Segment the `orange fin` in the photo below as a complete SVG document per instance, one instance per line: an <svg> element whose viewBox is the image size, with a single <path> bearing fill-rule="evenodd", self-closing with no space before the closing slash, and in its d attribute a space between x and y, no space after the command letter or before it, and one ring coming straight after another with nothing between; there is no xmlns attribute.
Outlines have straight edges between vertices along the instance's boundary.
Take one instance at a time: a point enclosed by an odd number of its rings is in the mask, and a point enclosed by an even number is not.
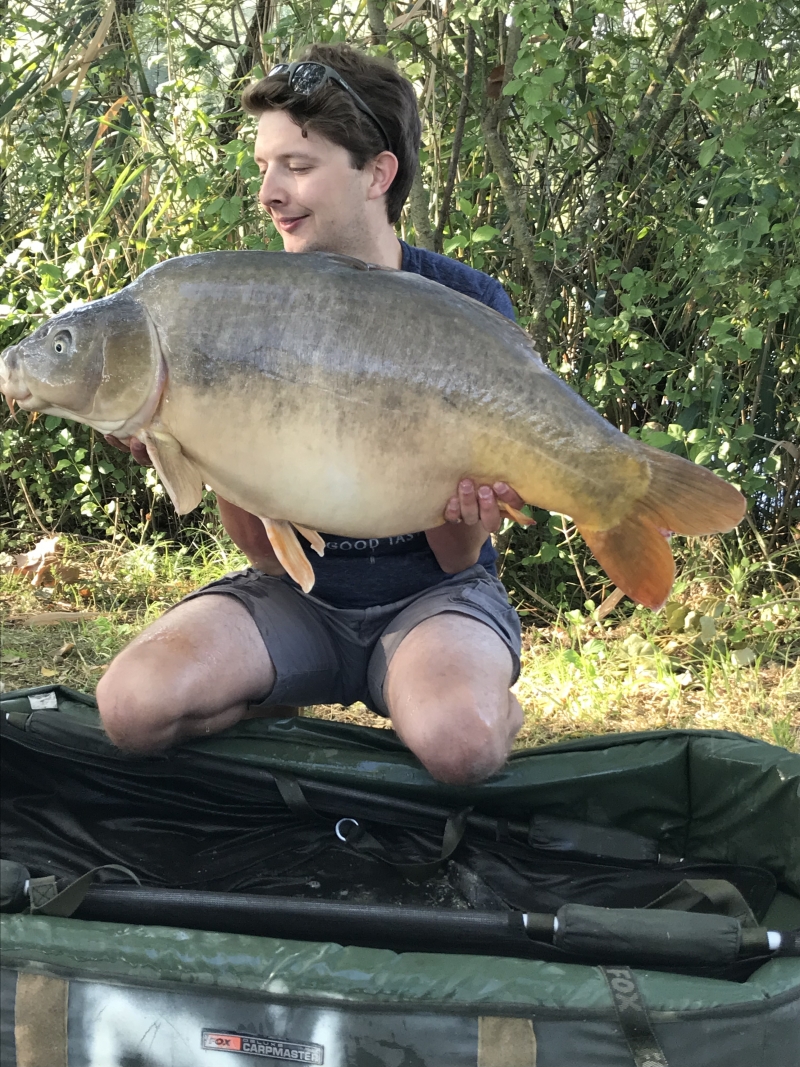
<svg viewBox="0 0 800 1067"><path fill-rule="evenodd" d="M674 580L675 568L668 538L650 517L637 510L616 526L606 531L589 530L578 527L580 534L611 580L629 597L656 611L666 602Z"/></svg>
<svg viewBox="0 0 800 1067"><path fill-rule="evenodd" d="M161 431L141 429L137 435L140 441L146 446L148 454L175 507L178 514L185 514L196 508L202 499L203 479L197 466L183 453L180 443L171 434Z"/></svg>
<svg viewBox="0 0 800 1067"><path fill-rule="evenodd" d="M498 500L498 506L500 511L505 513L509 518L523 526L529 526L536 525L536 520L526 515L521 511L515 508L501 500Z"/></svg>
<svg viewBox="0 0 800 1067"><path fill-rule="evenodd" d="M286 571L301 587L305 593L309 593L315 582L314 570L302 549L291 524L283 520L277 520L261 517L262 522L279 561Z"/></svg>
<svg viewBox="0 0 800 1067"><path fill-rule="evenodd" d="M321 557L324 555L325 547L325 541L316 530L312 530L296 523L290 524L306 539L317 554Z"/></svg>
<svg viewBox="0 0 800 1067"><path fill-rule="evenodd" d="M728 531L738 524L746 512L746 499L737 489L712 472L683 458L650 446L642 445L650 467L651 479L648 489L640 503L640 508L652 521L654 525L664 530L685 535L701 535Z"/></svg>

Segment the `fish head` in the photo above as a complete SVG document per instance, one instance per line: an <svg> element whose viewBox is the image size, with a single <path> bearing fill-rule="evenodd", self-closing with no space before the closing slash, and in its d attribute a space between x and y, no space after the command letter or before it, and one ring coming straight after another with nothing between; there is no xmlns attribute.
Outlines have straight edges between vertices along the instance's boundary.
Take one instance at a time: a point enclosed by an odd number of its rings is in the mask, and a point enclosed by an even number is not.
<svg viewBox="0 0 800 1067"><path fill-rule="evenodd" d="M0 389L13 409L15 403L22 409L61 416L89 424L104 433L134 433L141 413L152 405L152 393L158 387L162 360L156 330L144 307L124 290L117 294L61 313L0 355Z"/></svg>

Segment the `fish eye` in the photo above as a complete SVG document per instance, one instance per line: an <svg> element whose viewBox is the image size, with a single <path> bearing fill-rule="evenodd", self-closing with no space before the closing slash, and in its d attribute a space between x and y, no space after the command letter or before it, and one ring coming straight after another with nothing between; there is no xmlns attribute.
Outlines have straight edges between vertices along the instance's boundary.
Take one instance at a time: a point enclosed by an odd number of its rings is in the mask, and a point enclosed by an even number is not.
<svg viewBox="0 0 800 1067"><path fill-rule="evenodd" d="M72 336L70 332L66 330L61 330L53 337L53 349L56 354L61 355L69 352L72 346Z"/></svg>

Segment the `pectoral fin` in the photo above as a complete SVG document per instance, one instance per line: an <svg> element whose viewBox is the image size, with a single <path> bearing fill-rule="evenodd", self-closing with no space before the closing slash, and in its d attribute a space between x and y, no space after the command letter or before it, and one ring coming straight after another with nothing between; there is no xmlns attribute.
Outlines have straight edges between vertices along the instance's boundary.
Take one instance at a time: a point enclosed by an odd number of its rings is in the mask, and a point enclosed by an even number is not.
<svg viewBox="0 0 800 1067"><path fill-rule="evenodd" d="M199 471L193 462L183 453L180 443L170 434L158 431L140 430L136 436L146 447L149 455L178 513L183 515L198 506L202 497L203 480Z"/></svg>
<svg viewBox="0 0 800 1067"><path fill-rule="evenodd" d="M314 571L299 542L290 522L282 520L273 520L262 516L261 519L277 558L286 571L301 587L305 593L309 592L313 586L315 581Z"/></svg>
<svg viewBox="0 0 800 1067"><path fill-rule="evenodd" d="M320 557L324 556L325 542L318 532L307 528L296 523L291 523L295 528L310 544Z"/></svg>

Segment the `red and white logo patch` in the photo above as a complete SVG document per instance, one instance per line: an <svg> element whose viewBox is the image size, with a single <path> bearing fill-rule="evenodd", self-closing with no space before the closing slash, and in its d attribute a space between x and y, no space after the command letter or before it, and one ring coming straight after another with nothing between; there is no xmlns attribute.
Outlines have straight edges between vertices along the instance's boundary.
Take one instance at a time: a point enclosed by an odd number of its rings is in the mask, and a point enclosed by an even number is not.
<svg viewBox="0 0 800 1067"><path fill-rule="evenodd" d="M248 1054L276 1060L286 1063L315 1065L322 1065L324 1061L324 1047L318 1044L294 1042L267 1036L203 1029L202 1034L202 1049Z"/></svg>

